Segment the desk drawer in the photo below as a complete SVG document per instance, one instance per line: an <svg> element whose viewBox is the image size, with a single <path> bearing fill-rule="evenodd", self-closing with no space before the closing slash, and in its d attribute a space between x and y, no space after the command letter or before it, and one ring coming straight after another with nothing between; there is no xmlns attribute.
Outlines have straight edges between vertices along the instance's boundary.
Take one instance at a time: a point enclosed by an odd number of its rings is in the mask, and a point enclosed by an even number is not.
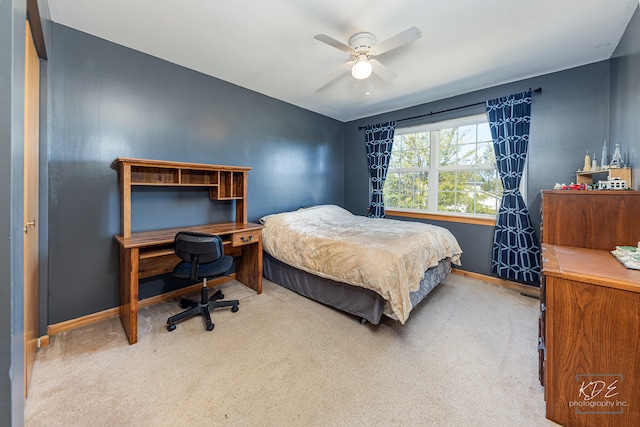
<svg viewBox="0 0 640 427"><path fill-rule="evenodd" d="M232 236L232 246L239 246L248 244L255 243L260 240L261 234L261 230L252 230L254 231L249 231L238 233L234 233Z"/></svg>

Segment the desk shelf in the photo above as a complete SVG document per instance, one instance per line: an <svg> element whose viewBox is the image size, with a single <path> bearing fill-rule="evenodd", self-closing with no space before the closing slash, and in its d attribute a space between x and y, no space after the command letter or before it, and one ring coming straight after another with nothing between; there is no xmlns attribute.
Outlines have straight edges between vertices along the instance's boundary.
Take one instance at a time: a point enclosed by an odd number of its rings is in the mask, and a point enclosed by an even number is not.
<svg viewBox="0 0 640 427"><path fill-rule="evenodd" d="M214 200L236 200L245 198L245 190L246 186L245 182L246 174L242 172L231 172L221 171L219 177L219 184L215 187L211 187L210 192L210 198Z"/></svg>
<svg viewBox="0 0 640 427"><path fill-rule="evenodd" d="M131 184L157 184L161 185L170 184L177 184L179 181L179 170L170 168L154 167L132 166L131 169Z"/></svg>
<svg viewBox="0 0 640 427"><path fill-rule="evenodd" d="M122 228L124 237L129 237L131 233L131 192L133 187L142 186L189 187L209 187L209 198L213 200L232 200L236 202L236 222L247 223L247 180L249 167L232 166L179 162L127 158L117 158L112 165L119 171L122 200Z"/></svg>
<svg viewBox="0 0 640 427"><path fill-rule="evenodd" d="M168 255L172 255L175 253L172 244L170 248L157 249L155 250L140 251L139 257L141 260L144 259L152 258L157 257Z"/></svg>

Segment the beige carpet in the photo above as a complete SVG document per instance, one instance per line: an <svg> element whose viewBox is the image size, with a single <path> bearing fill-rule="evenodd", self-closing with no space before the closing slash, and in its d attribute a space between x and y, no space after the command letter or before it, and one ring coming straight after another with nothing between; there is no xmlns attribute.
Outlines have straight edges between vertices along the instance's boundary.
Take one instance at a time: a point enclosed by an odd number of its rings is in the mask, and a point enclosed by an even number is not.
<svg viewBox="0 0 640 427"><path fill-rule="evenodd" d="M236 314L227 309L212 312L215 329L207 333L199 317L180 323L174 332L165 331L166 318L180 310L176 301L158 304L140 311L139 343L129 346L117 317L54 336L50 345L38 351L25 416L27 426L472 426L547 426L555 424L545 419L543 390L537 379L537 329L538 301L491 284L452 274L413 312L405 326L386 318L377 326L360 324L355 318L309 300L266 280L261 296L235 281L221 286L227 297L241 299L240 309Z"/></svg>

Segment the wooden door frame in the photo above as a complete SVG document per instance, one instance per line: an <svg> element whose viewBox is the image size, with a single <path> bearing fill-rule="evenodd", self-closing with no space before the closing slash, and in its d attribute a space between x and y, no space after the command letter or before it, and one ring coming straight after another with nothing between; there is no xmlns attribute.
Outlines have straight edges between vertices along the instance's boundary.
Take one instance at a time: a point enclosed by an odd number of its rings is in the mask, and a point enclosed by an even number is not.
<svg viewBox="0 0 640 427"><path fill-rule="evenodd" d="M39 306L38 302L39 288L39 246L38 231L40 227L39 208L39 151L40 63L31 34L30 23L25 21L25 70L24 165L24 248L23 257L24 272L23 289L24 311L24 334L25 398L28 394L28 390L38 345L38 332Z"/></svg>
<svg viewBox="0 0 640 427"><path fill-rule="evenodd" d="M25 149L24 172L24 190L25 210L23 215L25 222L25 232L29 231L36 235L35 254L31 254L31 262L35 264L35 273L26 269L29 264L27 238L24 242L23 259L24 274L23 278L24 332L24 397L27 397L31 374L35 360L35 354L39 345L39 270L38 264L39 254L39 241L38 236L40 227L39 202L40 195L39 182L39 154L34 154L35 158L35 177L31 175L31 181L36 188L29 191L27 186L28 178L27 158L29 154L27 150L28 138L36 138L34 152L39 153L40 137L39 133L40 123L39 111L40 107L40 60L47 60L44 37L37 0L27 0L27 20L25 24L25 94L24 141ZM37 226L26 226L32 220L27 218L27 196L35 197L36 208L33 215Z"/></svg>

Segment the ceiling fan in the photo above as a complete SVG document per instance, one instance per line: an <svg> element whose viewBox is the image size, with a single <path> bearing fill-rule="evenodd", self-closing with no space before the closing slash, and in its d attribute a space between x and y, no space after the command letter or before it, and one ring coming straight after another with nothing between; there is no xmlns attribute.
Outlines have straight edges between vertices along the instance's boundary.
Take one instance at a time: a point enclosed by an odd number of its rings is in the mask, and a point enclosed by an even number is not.
<svg viewBox="0 0 640 427"><path fill-rule="evenodd" d="M387 39L377 44L376 39L372 33L364 32L358 33L352 36L349 40L349 45L345 44L326 34L319 34L314 36L315 39L352 55L354 59L344 65L351 65L351 71L353 77L360 80L368 78L373 72L386 81L390 81L396 78L397 74L372 57L377 56L407 44L420 38L422 34L420 30L414 26Z"/></svg>

